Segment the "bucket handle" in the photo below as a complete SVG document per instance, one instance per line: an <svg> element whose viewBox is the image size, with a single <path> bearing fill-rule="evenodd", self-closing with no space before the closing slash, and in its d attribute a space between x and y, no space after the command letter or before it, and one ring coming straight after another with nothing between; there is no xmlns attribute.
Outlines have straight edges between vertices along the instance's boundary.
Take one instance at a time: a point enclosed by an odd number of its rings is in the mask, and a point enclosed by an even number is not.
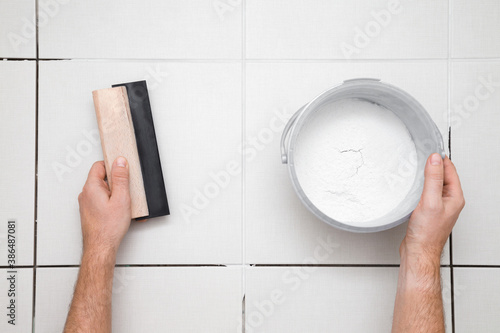
<svg viewBox="0 0 500 333"><path fill-rule="evenodd" d="M286 140L290 131L291 128L294 124L296 120L307 104L303 106L299 109L299 110L295 112L291 118L290 118L285 127L282 134L280 146L281 152L281 158L282 164L287 164L288 162L288 157L287 153Z"/></svg>

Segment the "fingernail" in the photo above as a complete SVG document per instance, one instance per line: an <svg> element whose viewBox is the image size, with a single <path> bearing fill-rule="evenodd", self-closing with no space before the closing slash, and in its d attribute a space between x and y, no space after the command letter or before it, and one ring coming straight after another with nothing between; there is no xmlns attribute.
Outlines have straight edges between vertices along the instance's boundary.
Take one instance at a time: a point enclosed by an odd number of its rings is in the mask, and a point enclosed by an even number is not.
<svg viewBox="0 0 500 333"><path fill-rule="evenodd" d="M117 166L120 167L124 167L126 166L126 162L125 158L121 157L118 157L117 160Z"/></svg>
<svg viewBox="0 0 500 333"><path fill-rule="evenodd" d="M440 165L442 160L440 155L436 153L434 153L433 155L432 153L431 160L431 165Z"/></svg>

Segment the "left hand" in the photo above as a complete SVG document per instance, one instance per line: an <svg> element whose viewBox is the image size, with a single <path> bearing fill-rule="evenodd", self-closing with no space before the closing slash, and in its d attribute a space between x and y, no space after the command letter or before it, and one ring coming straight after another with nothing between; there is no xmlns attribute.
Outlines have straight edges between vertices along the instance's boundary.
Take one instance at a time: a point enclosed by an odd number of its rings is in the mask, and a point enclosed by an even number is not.
<svg viewBox="0 0 500 333"><path fill-rule="evenodd" d="M89 250L106 251L110 251L115 255L124 236L128 230L131 222L131 208L129 188L129 168L126 159L122 157L118 157L113 163L111 175L112 192L104 180L106 175L105 166L103 161L95 162L90 171L86 182L78 198L80 209L81 223L83 239L83 246L84 252Z"/></svg>

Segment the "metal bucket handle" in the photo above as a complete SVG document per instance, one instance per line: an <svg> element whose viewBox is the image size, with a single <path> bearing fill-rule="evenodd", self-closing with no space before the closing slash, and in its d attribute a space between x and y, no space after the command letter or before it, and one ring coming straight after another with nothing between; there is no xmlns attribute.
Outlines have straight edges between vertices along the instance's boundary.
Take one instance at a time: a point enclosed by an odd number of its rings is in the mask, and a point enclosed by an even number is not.
<svg viewBox="0 0 500 333"><path fill-rule="evenodd" d="M299 110L295 112L291 118L290 118L285 127L282 134L280 146L281 152L281 156L282 164L287 164L288 162L288 158L286 144L286 140L290 131L296 120L300 114L307 105L307 104L303 106L299 109Z"/></svg>

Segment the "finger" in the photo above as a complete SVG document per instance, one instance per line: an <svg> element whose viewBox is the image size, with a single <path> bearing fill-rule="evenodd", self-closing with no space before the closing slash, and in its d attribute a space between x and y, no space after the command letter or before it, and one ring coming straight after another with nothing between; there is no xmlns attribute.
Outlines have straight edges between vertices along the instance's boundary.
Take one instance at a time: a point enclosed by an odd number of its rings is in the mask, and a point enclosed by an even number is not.
<svg viewBox="0 0 500 333"><path fill-rule="evenodd" d="M92 166L89 172L88 177L86 183L86 185L93 186L97 185L100 188L105 191L108 196L108 198L110 194L108 185L105 181L106 173L105 166L103 161L96 161Z"/></svg>
<svg viewBox="0 0 500 333"><path fill-rule="evenodd" d="M463 196L460 180L455 166L447 156L444 161L444 192L447 196L454 197L458 197Z"/></svg>
<svg viewBox="0 0 500 333"><path fill-rule="evenodd" d="M442 158L438 153L434 153L427 160L424 173L425 173L424 190L423 188L422 199L423 203L430 207L434 207L438 203L440 203L442 199L444 176L444 171Z"/></svg>
<svg viewBox="0 0 500 333"><path fill-rule="evenodd" d="M106 176L106 172L104 162L102 161L96 161L92 166L89 172L88 177L89 180L93 179L104 180Z"/></svg>
<svg viewBox="0 0 500 333"><path fill-rule="evenodd" d="M123 202L126 198L128 201L130 197L129 190L129 167L127 162L124 157L118 157L114 162L112 167L111 176L111 200L115 200Z"/></svg>
<svg viewBox="0 0 500 333"><path fill-rule="evenodd" d="M142 223L148 221L148 220L146 217L145 219L140 219L135 221Z"/></svg>

